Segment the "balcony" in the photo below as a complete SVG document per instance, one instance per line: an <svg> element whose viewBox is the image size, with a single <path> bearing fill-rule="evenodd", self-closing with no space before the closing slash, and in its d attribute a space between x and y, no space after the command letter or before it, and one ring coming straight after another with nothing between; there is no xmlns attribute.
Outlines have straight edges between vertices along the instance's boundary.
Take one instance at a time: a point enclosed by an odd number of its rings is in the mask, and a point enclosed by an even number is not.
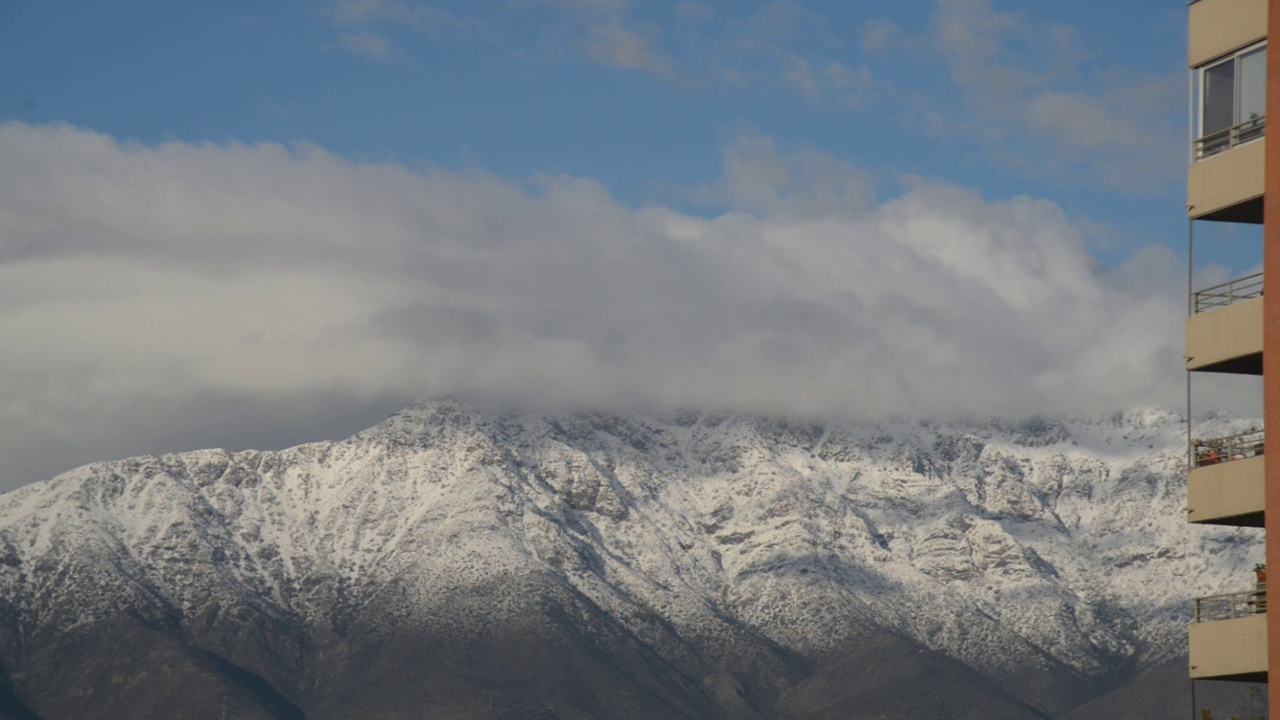
<svg viewBox="0 0 1280 720"><path fill-rule="evenodd" d="M1187 200L1188 216L1193 219L1262 224L1262 199L1264 195L1265 161L1265 117L1249 120L1225 130L1202 137L1194 143L1193 152L1196 159L1188 168Z"/></svg>
<svg viewBox="0 0 1280 720"><path fill-rule="evenodd" d="M1254 590L1200 598L1194 601L1193 621L1189 627L1189 669L1191 679L1235 680L1253 682L1267 682L1267 627L1265 583L1258 583Z"/></svg>
<svg viewBox="0 0 1280 720"><path fill-rule="evenodd" d="M1189 522L1247 527L1264 527L1265 494L1264 433L1260 430L1214 439L1193 441L1191 448L1191 466L1188 472L1187 514Z"/></svg>
<svg viewBox="0 0 1280 720"><path fill-rule="evenodd" d="M1223 55L1261 40L1268 35L1268 0L1200 0L1189 7L1188 46L1188 67L1199 67Z"/></svg>
<svg viewBox="0 0 1280 720"><path fill-rule="evenodd" d="M1187 320L1186 351L1187 369L1197 371L1258 375L1262 373L1263 323L1263 274L1257 273L1196 292L1192 298L1193 315Z"/></svg>
<svg viewBox="0 0 1280 720"><path fill-rule="evenodd" d="M1248 119L1237 125L1218 132L1209 134L1195 141L1193 145L1194 159L1199 162L1246 143L1263 138L1266 132L1266 116Z"/></svg>

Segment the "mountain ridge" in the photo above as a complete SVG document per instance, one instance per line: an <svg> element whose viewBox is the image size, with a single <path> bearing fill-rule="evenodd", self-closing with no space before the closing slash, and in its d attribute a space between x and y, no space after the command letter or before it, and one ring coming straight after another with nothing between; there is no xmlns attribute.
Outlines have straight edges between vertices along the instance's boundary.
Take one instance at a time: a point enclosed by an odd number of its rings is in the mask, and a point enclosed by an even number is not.
<svg viewBox="0 0 1280 720"><path fill-rule="evenodd" d="M399 692L416 682L433 698L458 697L452 717L532 717L502 706L533 702L556 717L822 717L823 708L870 708L880 701L848 674L874 675L874 652L931 667L954 688L971 688L990 717L1053 717L1183 654L1190 597L1243 587L1262 546L1249 531L1196 528L1185 523L1185 423L1177 415L1146 409L1095 418L811 423L760 417L690 413L537 415L479 410L455 399L419 403L343 441L308 444L277 452L211 450L93 464L0 496L0 662L19 698L43 717L70 702L33 688L64 685L55 657L82 636L90 646L138 624L160 634L138 653L177 653L185 675L218 678L272 718L290 712L271 692L310 718L365 692L354 686L359 664L397 646ZM532 670L554 664L544 648L560 647L603 687L623 688L635 701L613 714L594 691L543 687ZM431 665L453 668L434 680L412 679L410 659L422 653L406 636L467 655L486 647L482 665L503 668L500 684L470 665L431 654ZM1224 436L1251 423L1222 415L1204 420L1203 429ZM125 707L143 691L113 690Z"/></svg>

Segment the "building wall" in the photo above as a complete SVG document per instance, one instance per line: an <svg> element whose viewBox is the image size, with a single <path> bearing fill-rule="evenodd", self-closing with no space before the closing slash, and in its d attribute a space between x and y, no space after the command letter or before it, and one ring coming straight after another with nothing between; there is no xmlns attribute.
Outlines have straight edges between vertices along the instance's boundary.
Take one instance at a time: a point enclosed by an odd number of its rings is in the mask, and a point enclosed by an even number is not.
<svg viewBox="0 0 1280 720"><path fill-rule="evenodd" d="M1280 456L1280 396L1280 292L1273 291L1270 295L1264 295L1264 342L1263 346L1264 408L1266 455L1272 458ZM1268 143L1265 163L1264 231L1264 276L1268 284L1280 277L1280 222L1276 222L1280 217L1280 142ZM1272 527L1280 521L1280 462L1269 462L1266 466L1266 551L1267 565L1274 572L1280 571L1280 530ZM1267 97L1268 114L1274 114L1280 106L1280 52L1268 52ZM1280 667L1280 621L1268 625L1268 667ZM1280 37L1280 0L1270 0L1268 10L1268 36ZM1268 683L1269 707L1280 709L1280 683Z"/></svg>
<svg viewBox="0 0 1280 720"><path fill-rule="evenodd" d="M1257 30L1264 26L1268 13L1268 0L1200 0L1189 7L1193 31L1189 36L1188 49L1188 66L1197 67L1220 55L1264 38Z"/></svg>

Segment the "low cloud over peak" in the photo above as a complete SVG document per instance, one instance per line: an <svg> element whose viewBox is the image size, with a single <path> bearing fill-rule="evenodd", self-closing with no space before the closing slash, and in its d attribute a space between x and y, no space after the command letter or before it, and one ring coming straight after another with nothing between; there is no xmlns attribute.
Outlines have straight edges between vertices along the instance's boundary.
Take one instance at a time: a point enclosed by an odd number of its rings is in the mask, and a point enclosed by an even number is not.
<svg viewBox="0 0 1280 720"><path fill-rule="evenodd" d="M1137 405L1174 405L1181 396L1180 326L1185 305L1176 262L1163 249L1149 248L1125 270L1099 268L1070 219L1052 202L1023 197L994 201L954 186L924 181L880 202L855 168L813 152L786 154L766 138L748 136L726 150L726 176L713 192L732 209L712 218L663 207L627 208L593 179L552 176L518 183L492 175L352 162L313 146L125 142L71 126L0 125L0 452L9 462L0 490L95 458L241 442L264 446L302 440L280 427L343 435L379 413L423 396L475 392L562 405L682 407L806 415L1097 413Z"/></svg>

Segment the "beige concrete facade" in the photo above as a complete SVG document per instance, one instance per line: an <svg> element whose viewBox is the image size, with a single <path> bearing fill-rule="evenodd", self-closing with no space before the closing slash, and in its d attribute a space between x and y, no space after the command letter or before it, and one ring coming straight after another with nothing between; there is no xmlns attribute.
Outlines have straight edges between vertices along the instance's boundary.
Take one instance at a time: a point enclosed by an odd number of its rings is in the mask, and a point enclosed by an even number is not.
<svg viewBox="0 0 1280 720"><path fill-rule="evenodd" d="M1188 471L1188 521L1195 523L1216 523L1236 526L1243 525L1261 527L1264 517L1265 495L1265 455L1257 456L1196 468Z"/></svg>
<svg viewBox="0 0 1280 720"><path fill-rule="evenodd" d="M1236 64L1234 99L1214 84L1212 132L1192 144L1193 161L1188 167L1187 214L1193 220L1263 225L1263 267L1267 278L1280 272L1280 190L1280 146L1269 156L1256 94L1258 56L1252 55L1248 65ZM1280 426L1280 295L1276 292L1192 315L1187 321L1186 356L1188 370L1262 376L1265 427ZM1269 662L1280 662L1280 623L1271 629L1265 613L1252 613L1265 607L1265 587L1259 584L1251 591L1199 599L1195 604L1197 621L1188 627L1190 678L1266 682ZM1279 453L1274 435L1264 437L1267 453L1189 469L1187 515L1189 522L1265 528L1266 561L1273 568L1280 567L1280 532L1272 532L1266 523L1280 517L1280 462L1266 463L1265 456ZM1273 32L1280 34L1279 0L1192 0L1189 6L1188 63L1193 81L1191 131L1198 134L1204 110L1204 68L1264 41ZM1196 445L1197 461L1207 461L1224 448L1244 454L1258 452L1257 435L1252 434ZM1266 108L1280 107L1280 53L1266 53ZM1193 303L1233 301L1239 288L1234 283L1195 294ZM1269 707L1280 708L1280 687L1267 687ZM1260 280L1252 280L1240 294L1261 293ZM1228 67L1213 81L1226 83ZM1228 99L1236 104L1227 117ZM1241 589L1252 578L1240 577Z"/></svg>
<svg viewBox="0 0 1280 720"><path fill-rule="evenodd" d="M1187 319L1186 348L1187 369L1195 370L1248 373L1255 364L1260 370L1263 345L1263 298L1259 297L1237 303L1230 306L1193 315Z"/></svg>
<svg viewBox="0 0 1280 720"><path fill-rule="evenodd" d="M1268 30L1268 0L1200 0L1190 6L1189 39L1188 47L1189 53L1188 66L1194 68L1241 48L1266 38Z"/></svg>
<svg viewBox="0 0 1280 720"><path fill-rule="evenodd" d="M1266 138L1261 138L1194 163L1189 167L1187 196L1188 216L1194 219L1204 218L1250 201L1255 201L1264 196L1265 170L1265 152Z"/></svg>
<svg viewBox="0 0 1280 720"><path fill-rule="evenodd" d="M1189 627L1189 669L1191 679L1226 678L1242 676L1253 676L1267 671L1267 625L1265 613L1241 618L1208 622L1192 623Z"/></svg>

